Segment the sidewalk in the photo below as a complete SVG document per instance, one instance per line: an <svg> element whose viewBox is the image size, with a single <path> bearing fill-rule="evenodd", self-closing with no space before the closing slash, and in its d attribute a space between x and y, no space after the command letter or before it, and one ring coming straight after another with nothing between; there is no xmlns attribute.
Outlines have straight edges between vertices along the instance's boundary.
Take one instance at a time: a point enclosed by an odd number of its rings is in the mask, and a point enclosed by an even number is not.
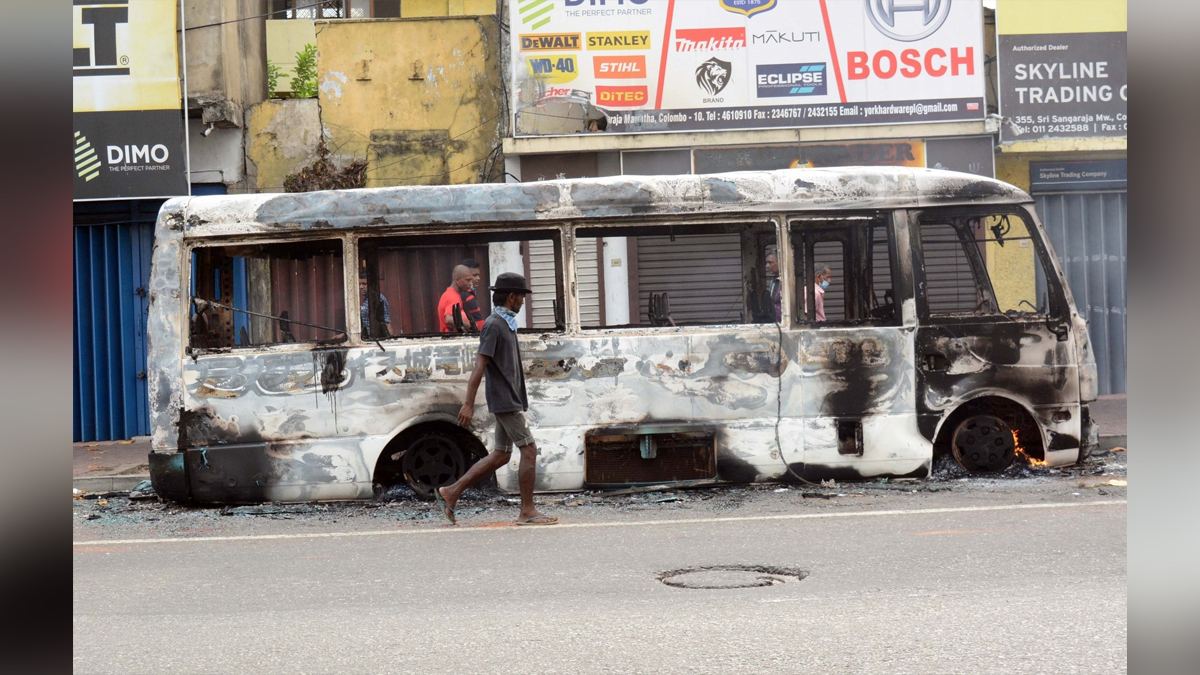
<svg viewBox="0 0 1200 675"><path fill-rule="evenodd" d="M150 450L150 441L148 437L140 437L132 441L116 441L73 444L73 488L92 492L122 491L129 490L142 481L149 479L147 456Z"/></svg>
<svg viewBox="0 0 1200 675"><path fill-rule="evenodd" d="M149 437L140 437L132 441L119 441L73 444L73 488L92 492L123 491L131 489L141 481L149 479L147 456L150 450ZM1107 450L1127 444L1126 425L1127 399L1125 395L1103 396L1091 405L1092 416L1100 426L1100 447Z"/></svg>

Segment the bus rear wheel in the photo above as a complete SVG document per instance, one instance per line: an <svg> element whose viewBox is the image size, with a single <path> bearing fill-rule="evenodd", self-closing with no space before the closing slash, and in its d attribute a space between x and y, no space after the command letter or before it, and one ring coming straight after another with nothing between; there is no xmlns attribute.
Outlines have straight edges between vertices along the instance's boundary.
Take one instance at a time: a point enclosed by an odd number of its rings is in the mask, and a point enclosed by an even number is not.
<svg viewBox="0 0 1200 675"><path fill-rule="evenodd" d="M977 414L966 418L956 428L951 443L952 454L957 463L964 469L971 472L1000 472L1010 467L1015 459L1016 442L1011 428L999 417L988 414Z"/></svg>
<svg viewBox="0 0 1200 675"><path fill-rule="evenodd" d="M405 451L401 459L401 472L405 481L417 496L423 499L432 499L434 489L453 483L464 474L470 463L466 451L456 439L450 436L438 433L430 433L416 439Z"/></svg>

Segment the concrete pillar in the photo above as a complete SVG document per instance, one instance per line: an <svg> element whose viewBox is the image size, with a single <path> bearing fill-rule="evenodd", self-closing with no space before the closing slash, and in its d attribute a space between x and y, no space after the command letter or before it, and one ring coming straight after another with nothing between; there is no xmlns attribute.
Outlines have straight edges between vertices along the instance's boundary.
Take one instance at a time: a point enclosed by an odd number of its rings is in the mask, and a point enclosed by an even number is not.
<svg viewBox="0 0 1200 675"><path fill-rule="evenodd" d="M497 242L489 243L488 261L490 280L484 280L482 292L490 294L486 287L492 286L500 273L511 272L525 276L524 260L521 251L520 242L512 242ZM527 309L523 307L517 317L518 325L523 326L527 325L526 316ZM481 291L477 288L477 293Z"/></svg>
<svg viewBox="0 0 1200 675"><path fill-rule="evenodd" d="M605 326L630 324L629 287L629 268L627 252L627 239L623 237L603 238L603 257L600 263L604 277L605 303L605 316L601 319Z"/></svg>

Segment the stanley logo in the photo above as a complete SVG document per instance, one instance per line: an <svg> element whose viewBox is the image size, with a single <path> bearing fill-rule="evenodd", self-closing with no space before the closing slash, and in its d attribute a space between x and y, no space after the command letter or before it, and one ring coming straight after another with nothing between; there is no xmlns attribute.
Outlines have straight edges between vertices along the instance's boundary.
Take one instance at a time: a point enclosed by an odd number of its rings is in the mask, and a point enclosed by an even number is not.
<svg viewBox="0 0 1200 675"><path fill-rule="evenodd" d="M593 71L595 79L630 79L646 77L646 59L644 55L631 55L627 56L593 56Z"/></svg>
<svg viewBox="0 0 1200 675"><path fill-rule="evenodd" d="M580 49L580 33L562 33L560 34L542 34L520 35L520 51L536 52L553 51L576 51Z"/></svg>
<svg viewBox="0 0 1200 675"><path fill-rule="evenodd" d="M621 31L617 32L587 32L587 50L629 50L634 49L641 50L650 48L650 31Z"/></svg>
<svg viewBox="0 0 1200 675"><path fill-rule="evenodd" d="M101 161L85 136L77 130L74 134L75 140L75 167L80 178L84 178L85 182L93 180L98 176L101 165Z"/></svg>

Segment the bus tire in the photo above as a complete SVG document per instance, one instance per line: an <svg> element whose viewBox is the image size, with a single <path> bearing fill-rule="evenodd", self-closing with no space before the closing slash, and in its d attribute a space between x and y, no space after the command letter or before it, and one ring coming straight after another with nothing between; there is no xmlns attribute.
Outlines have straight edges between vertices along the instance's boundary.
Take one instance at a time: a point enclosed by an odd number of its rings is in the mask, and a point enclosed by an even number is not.
<svg viewBox="0 0 1200 675"><path fill-rule="evenodd" d="M1004 471L1012 465L1015 460L1016 443L1012 430L1004 420L992 414L978 413L967 417L959 423L953 434L951 441L951 451L956 462L964 469L970 472L992 473Z"/></svg>
<svg viewBox="0 0 1200 675"><path fill-rule="evenodd" d="M472 462L460 439L453 435L434 431L417 436L404 451L400 461L400 471L405 482L419 498L429 500L433 499L433 489L456 482L465 472Z"/></svg>

